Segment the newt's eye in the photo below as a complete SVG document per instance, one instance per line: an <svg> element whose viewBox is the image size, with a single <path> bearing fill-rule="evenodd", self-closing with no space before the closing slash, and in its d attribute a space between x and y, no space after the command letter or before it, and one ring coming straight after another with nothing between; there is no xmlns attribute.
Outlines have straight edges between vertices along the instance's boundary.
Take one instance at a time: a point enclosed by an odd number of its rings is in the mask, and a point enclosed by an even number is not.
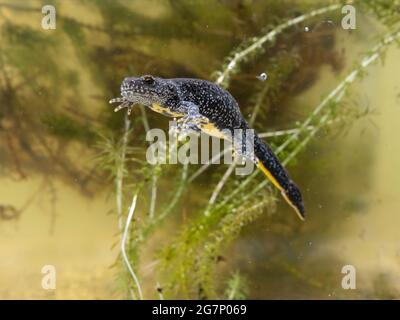
<svg viewBox="0 0 400 320"><path fill-rule="evenodd" d="M147 75L143 77L143 81L147 84L150 85L154 84L155 80L152 76L148 75Z"/></svg>

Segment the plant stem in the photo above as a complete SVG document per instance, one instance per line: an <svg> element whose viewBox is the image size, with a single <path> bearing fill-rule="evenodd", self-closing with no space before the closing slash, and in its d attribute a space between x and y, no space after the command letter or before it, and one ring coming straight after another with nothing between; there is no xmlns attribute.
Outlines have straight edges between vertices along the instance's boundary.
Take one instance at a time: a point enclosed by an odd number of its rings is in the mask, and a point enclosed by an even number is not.
<svg viewBox="0 0 400 320"><path fill-rule="evenodd" d="M153 219L155 215L155 210L157 195L157 190L158 176L157 176L155 168L153 168L151 186L151 195L149 213L149 219ZM146 133L150 130L150 127L147 116L144 106L140 105L140 110L141 110L143 125Z"/></svg>
<svg viewBox="0 0 400 320"><path fill-rule="evenodd" d="M184 191L187 184L188 166L186 162L183 166L181 179L179 187L174 196L174 197L167 208L157 217L157 220L161 220L165 218L172 210L178 202Z"/></svg>
<svg viewBox="0 0 400 320"><path fill-rule="evenodd" d="M249 126L252 127L255 122L257 116L260 110L263 100L267 93L269 88L269 83L262 88L262 89L258 97L254 107L253 112L249 121Z"/></svg>
<svg viewBox="0 0 400 320"><path fill-rule="evenodd" d="M134 194L125 225L121 243L121 251L123 259L124 262L136 285L138 291L139 299L143 301L143 296L141 287L138 279L129 261L128 257L126 253L126 242L128 235L129 229L133 216L134 212L136 208L137 196L137 194Z"/></svg>
<svg viewBox="0 0 400 320"><path fill-rule="evenodd" d="M192 174L188 180L188 183L190 183L201 174L212 164L216 161L218 160L224 155L231 150L231 147L227 147L229 148L226 148L213 157L209 162L203 165L193 174Z"/></svg>
<svg viewBox="0 0 400 320"><path fill-rule="evenodd" d="M154 172L152 177L151 196L149 213L149 218L152 219L154 218L155 214L155 208L157 196L157 186L158 178L156 174Z"/></svg>
<svg viewBox="0 0 400 320"><path fill-rule="evenodd" d="M131 122L126 112L124 119L124 131L122 141L122 148L116 175L116 202L118 218L118 226L121 231L123 227L122 219L123 203L123 181L124 177L125 165L126 151L128 142L130 126Z"/></svg>
<svg viewBox="0 0 400 320"><path fill-rule="evenodd" d="M299 133L301 129L299 128L291 128L293 129L280 130L268 132L260 133L258 136L261 138L269 138L281 136L290 135L294 134ZM341 121L344 119L336 119L332 120L330 120L325 124L333 124ZM309 131L311 131L316 127L311 125L310 125L305 128L305 129Z"/></svg>
<svg viewBox="0 0 400 320"><path fill-rule="evenodd" d="M235 162L228 167L228 168L225 173L220 180L216 186L211 196L206 209L204 213L204 215L208 216L210 212L211 207L212 207L216 200L223 187L234 170L236 166Z"/></svg>

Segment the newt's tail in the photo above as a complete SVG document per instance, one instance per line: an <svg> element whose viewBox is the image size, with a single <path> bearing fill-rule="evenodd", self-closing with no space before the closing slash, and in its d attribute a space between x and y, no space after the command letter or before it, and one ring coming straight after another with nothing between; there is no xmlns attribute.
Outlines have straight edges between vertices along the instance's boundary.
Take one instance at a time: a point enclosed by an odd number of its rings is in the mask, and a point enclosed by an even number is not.
<svg viewBox="0 0 400 320"><path fill-rule="evenodd" d="M305 221L305 211L300 190L294 182L290 179L288 174L275 155L269 146L266 144L256 135L255 137L254 152L257 159L257 165L263 172L280 191L283 197L296 212L301 220Z"/></svg>

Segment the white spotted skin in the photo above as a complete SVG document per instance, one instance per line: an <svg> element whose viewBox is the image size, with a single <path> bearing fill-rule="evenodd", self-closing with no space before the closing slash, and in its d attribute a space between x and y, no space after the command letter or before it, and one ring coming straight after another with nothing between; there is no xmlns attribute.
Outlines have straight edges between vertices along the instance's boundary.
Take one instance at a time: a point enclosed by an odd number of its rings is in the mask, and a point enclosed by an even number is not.
<svg viewBox="0 0 400 320"><path fill-rule="evenodd" d="M232 134L234 129L250 129L241 112L237 102L231 94L217 85L206 80L183 78L166 79L145 75L147 76L126 78L121 85L122 100L130 104L143 104L155 111L165 115L193 121L193 119L206 119L205 123L199 125L202 131L210 135L225 139L227 130ZM304 219L304 207L300 190L290 178L287 172L274 154L270 147L266 144L255 133L254 138L254 152L257 163L270 180L276 185L290 205L295 208L300 217ZM190 114L195 108L195 114Z"/></svg>

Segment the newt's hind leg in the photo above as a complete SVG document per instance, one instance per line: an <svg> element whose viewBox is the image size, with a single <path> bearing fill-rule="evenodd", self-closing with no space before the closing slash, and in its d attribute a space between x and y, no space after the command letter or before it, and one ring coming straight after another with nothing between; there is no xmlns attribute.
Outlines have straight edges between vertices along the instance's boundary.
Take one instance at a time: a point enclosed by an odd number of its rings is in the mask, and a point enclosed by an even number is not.
<svg viewBox="0 0 400 320"><path fill-rule="evenodd" d="M179 141L182 141L186 139L186 137L190 135L190 134L197 133L201 132L201 128L197 125L189 122L190 123L184 123L181 118L178 121L174 122L174 123L170 128L170 133L178 135L177 136Z"/></svg>
<svg viewBox="0 0 400 320"><path fill-rule="evenodd" d="M175 110L185 115L177 121L183 126L181 127L193 127L191 128L199 127L203 124L209 123L208 122L208 118L202 115L201 114L197 105L191 102L185 101L179 103Z"/></svg>

